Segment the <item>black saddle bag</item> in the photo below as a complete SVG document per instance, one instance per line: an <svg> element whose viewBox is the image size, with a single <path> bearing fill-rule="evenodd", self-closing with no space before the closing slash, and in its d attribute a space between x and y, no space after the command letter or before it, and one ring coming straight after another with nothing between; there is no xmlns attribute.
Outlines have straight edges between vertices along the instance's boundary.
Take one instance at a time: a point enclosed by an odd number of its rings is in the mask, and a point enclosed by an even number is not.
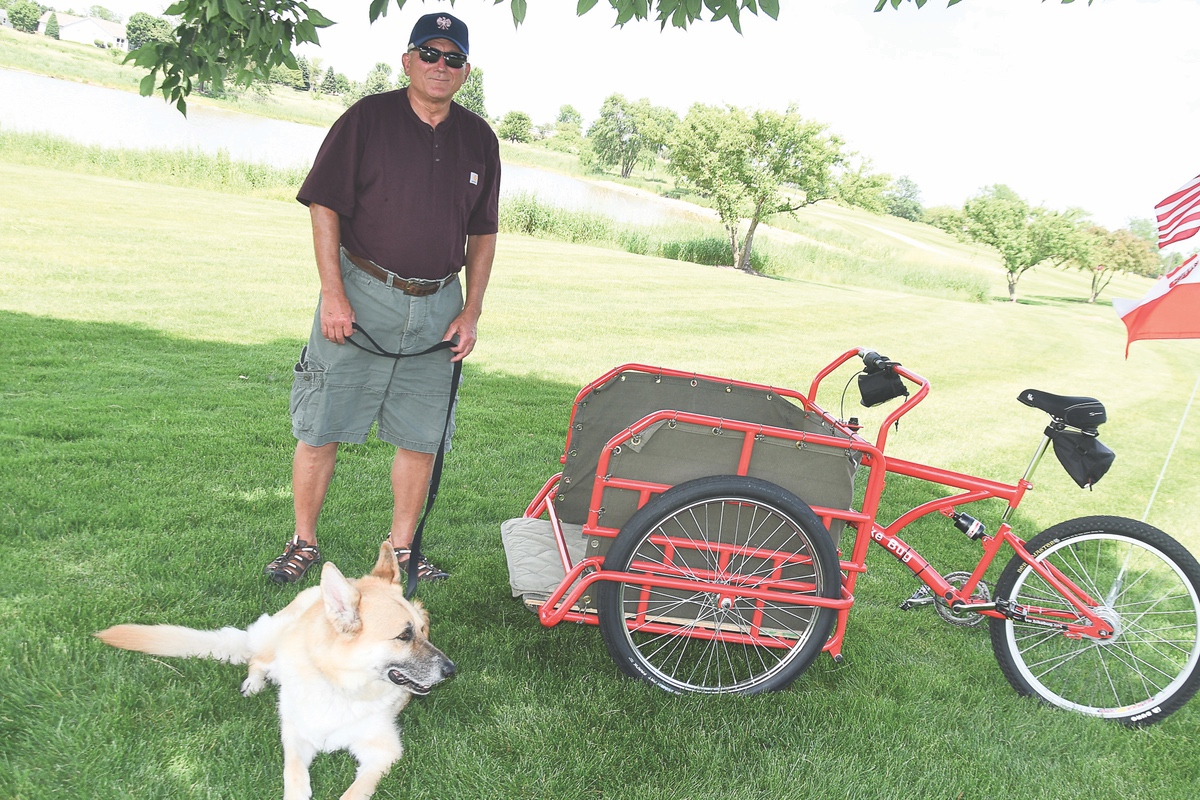
<svg viewBox="0 0 1200 800"><path fill-rule="evenodd" d="M1055 454L1066 471L1081 488L1089 488L1099 481L1107 472L1115 459L1115 453L1096 438L1082 433L1049 427L1046 431L1053 441Z"/></svg>

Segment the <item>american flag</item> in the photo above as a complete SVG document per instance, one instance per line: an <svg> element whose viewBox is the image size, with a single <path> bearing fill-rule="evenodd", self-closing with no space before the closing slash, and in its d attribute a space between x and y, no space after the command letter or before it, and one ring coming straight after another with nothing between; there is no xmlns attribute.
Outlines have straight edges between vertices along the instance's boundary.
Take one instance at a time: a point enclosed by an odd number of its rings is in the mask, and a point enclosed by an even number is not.
<svg viewBox="0 0 1200 800"><path fill-rule="evenodd" d="M1158 228L1159 233L1158 244L1159 248L1184 240L1200 232L1200 176L1198 176L1156 205Z"/></svg>

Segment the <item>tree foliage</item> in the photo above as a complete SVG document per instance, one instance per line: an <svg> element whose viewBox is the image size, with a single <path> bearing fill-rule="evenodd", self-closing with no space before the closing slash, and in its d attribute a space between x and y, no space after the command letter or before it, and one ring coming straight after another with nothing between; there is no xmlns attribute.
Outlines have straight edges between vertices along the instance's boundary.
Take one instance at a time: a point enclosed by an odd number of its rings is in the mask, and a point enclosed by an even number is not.
<svg viewBox="0 0 1200 800"><path fill-rule="evenodd" d="M60 37L60 28L56 14L52 11L48 17L44 33L48 37L58 40Z"/></svg>
<svg viewBox="0 0 1200 800"><path fill-rule="evenodd" d="M186 114L186 99L198 84L221 83L231 80L246 87L256 80L266 82L273 67L297 68L292 46L305 42L319 45L319 30L335 23L303 0L177 0L163 12L180 20L170 43L148 42L130 53L126 60L150 71L140 84L141 95L148 96L157 91ZM778 19L779 0L609 0L618 27L634 20L648 20L652 14L664 29L668 24L681 28L706 19L714 22L726 20L740 33L742 12L758 15L760 10L772 19ZM370 0L368 11L371 23L386 15L392 5L402 10L408 0ZM525 19L528 0L509 0L514 23L518 25ZM598 0L577 0L577 15L588 13L598 4Z"/></svg>
<svg viewBox="0 0 1200 800"><path fill-rule="evenodd" d="M455 101L467 109L488 120L485 101L484 86L484 71L480 68L472 66L469 75L455 96Z"/></svg>
<svg viewBox="0 0 1200 800"><path fill-rule="evenodd" d="M1088 242L1080 230L1083 213L1077 210L1061 213L1038 207L1031 207L1011 189L1002 185L996 185L967 200L963 207L966 234L971 240L994 247L1000 255L1005 268L1010 300L1016 302L1016 286L1024 273L1041 263L1060 265L1069 261L1082 262L1088 258Z"/></svg>
<svg viewBox="0 0 1200 800"><path fill-rule="evenodd" d="M337 79L337 75L333 67L330 67L325 74L320 86L320 91L325 94L332 95L340 93Z"/></svg>
<svg viewBox="0 0 1200 800"><path fill-rule="evenodd" d="M27 0L19 0L9 7L7 12L9 22L15 30L27 33L37 33L41 12L39 6Z"/></svg>
<svg viewBox="0 0 1200 800"><path fill-rule="evenodd" d="M87 16L100 19L111 22L118 23L122 22L122 17L113 12L105 7L98 5L93 5L88 8Z"/></svg>
<svg viewBox="0 0 1200 800"><path fill-rule="evenodd" d="M876 214L886 213L887 207L885 193L892 182L891 176L885 173L873 172L870 159L858 160L854 167L843 169L838 179L836 191L836 199L843 204L860 208Z"/></svg>
<svg viewBox="0 0 1200 800"><path fill-rule="evenodd" d="M621 94L614 94L606 98L595 121L587 132L588 142L597 164L606 167L618 167L622 178L628 178L639 161L652 161L666 144L667 137L677 121L677 116L669 108L653 106L646 98L630 104Z"/></svg>
<svg viewBox="0 0 1200 800"><path fill-rule="evenodd" d="M1085 225L1081 231L1086 240L1086 248L1081 259L1077 263L1078 267L1090 273L1091 283L1088 302L1093 303L1118 273L1130 273L1148 277L1157 277L1161 270L1162 263L1156 251L1156 247L1131 229L1122 229L1110 231L1100 225Z"/></svg>
<svg viewBox="0 0 1200 800"><path fill-rule="evenodd" d="M829 133L824 125L801 118L793 106L783 113L768 110L749 112L732 106L723 108L696 103L676 127L669 141L671 170L689 186L711 200L728 235L734 266L749 271L753 240L757 226L773 214L789 212L833 195L836 188L836 168L843 162L842 139ZM742 220L749 220L745 235L741 234Z"/></svg>
<svg viewBox="0 0 1200 800"><path fill-rule="evenodd" d="M908 176L900 176L883 194L888 214L917 222L923 221L924 211L920 201L920 190L916 183Z"/></svg>
<svg viewBox="0 0 1200 800"><path fill-rule="evenodd" d="M513 142L528 143L533 140L533 126L531 117L526 112L516 111L509 111L500 122L497 132L499 137Z"/></svg>
<svg viewBox="0 0 1200 800"><path fill-rule="evenodd" d="M899 8L903 2L909 2L914 3L919 8L923 7L928 0L877 0L877 4L875 8L876 12L880 11L890 4L892 8ZM963 0L948 0L947 7L955 5ZM1063 4L1070 4L1076 0L1059 0ZM1094 0L1087 0L1087 4L1090 6Z"/></svg>
<svg viewBox="0 0 1200 800"><path fill-rule="evenodd" d="M574 125L580 131L582 131L583 118L581 113L569 104L561 106L555 121L558 124Z"/></svg>
<svg viewBox="0 0 1200 800"><path fill-rule="evenodd" d="M148 42L153 41L164 43L171 41L173 30L172 24L168 20L139 11L131 15L126 25L127 39L131 50L139 48Z"/></svg>

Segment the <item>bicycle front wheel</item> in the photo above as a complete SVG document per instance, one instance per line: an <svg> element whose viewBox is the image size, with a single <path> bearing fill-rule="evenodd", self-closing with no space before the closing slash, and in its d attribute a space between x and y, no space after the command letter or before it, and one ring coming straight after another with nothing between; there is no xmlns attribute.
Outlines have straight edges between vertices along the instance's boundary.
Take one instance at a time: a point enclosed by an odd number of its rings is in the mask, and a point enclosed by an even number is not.
<svg viewBox="0 0 1200 800"><path fill-rule="evenodd" d="M1025 608L1029 619L992 619L989 624L993 648L1002 671L1017 692L1058 707L1135 726L1157 722L1183 705L1200 687L1200 594L1200 565L1185 548L1162 531L1144 523L1120 517L1098 516L1067 521L1053 526L1026 543L1026 548L1040 563L1053 567L1096 602L1090 609L1111 625L1115 635L1106 640L1072 639L1044 623L1077 622L1080 618L1064 597L1017 556L1005 568L996 586L996 597Z"/></svg>
<svg viewBox="0 0 1200 800"><path fill-rule="evenodd" d="M842 579L837 554L827 531L811 508L793 494L772 483L748 477L716 476L693 480L670 489L638 511L621 530L605 560L603 569L640 575L626 582L603 581L597 593L600 628L610 654L624 672L672 692L753 694L785 688L821 653L837 615L836 610L794 602L805 597L840 599Z"/></svg>

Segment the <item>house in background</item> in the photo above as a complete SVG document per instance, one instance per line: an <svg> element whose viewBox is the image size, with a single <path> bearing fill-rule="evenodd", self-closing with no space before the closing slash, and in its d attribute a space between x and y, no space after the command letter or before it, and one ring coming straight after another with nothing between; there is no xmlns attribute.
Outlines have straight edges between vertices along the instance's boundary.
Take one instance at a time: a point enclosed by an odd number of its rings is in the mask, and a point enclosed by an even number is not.
<svg viewBox="0 0 1200 800"><path fill-rule="evenodd" d="M88 44L103 42L106 47L128 50L128 43L125 25L91 17L79 17L56 12L59 29L59 40ZM38 33L43 35L51 12L47 11L39 20Z"/></svg>

